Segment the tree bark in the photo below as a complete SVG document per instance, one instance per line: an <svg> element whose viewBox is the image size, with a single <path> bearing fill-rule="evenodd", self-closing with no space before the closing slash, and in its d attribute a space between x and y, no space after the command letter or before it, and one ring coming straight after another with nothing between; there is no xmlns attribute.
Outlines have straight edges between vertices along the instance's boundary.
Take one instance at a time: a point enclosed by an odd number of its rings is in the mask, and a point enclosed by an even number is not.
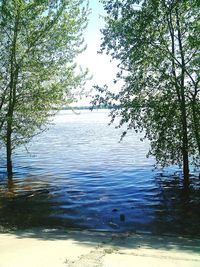
<svg viewBox="0 0 200 267"><path fill-rule="evenodd" d="M12 159L12 134L14 109L16 101L16 91L18 76L18 72L19 70L18 65L16 59L17 39L18 35L19 19L19 11L18 9L17 14L15 20L14 33L13 37L11 53L11 58L10 60L11 64L10 81L9 90L10 88L9 98L9 102L7 116L7 127L6 132L7 130L6 136L7 166L7 171L8 179L12 179L13 172Z"/></svg>
<svg viewBox="0 0 200 267"><path fill-rule="evenodd" d="M178 10L176 8L176 20L178 35L177 33L179 47L179 51L181 56L181 77L180 82L176 72L176 67L175 60L176 56L175 39L175 26L173 25L172 14L172 9L170 9L169 12L168 23L168 27L170 32L171 42L172 64L172 74L174 78L176 91L178 100L180 105L181 116L182 134L182 155L183 169L184 183L184 187L186 190L189 186L189 165L188 144L187 119L186 105L185 96L185 84L184 86L185 78L185 62L183 49L182 44L182 39L181 34L180 23L178 14Z"/></svg>
<svg viewBox="0 0 200 267"><path fill-rule="evenodd" d="M176 20L178 36L177 35L178 39L179 50L181 58L181 69L180 88L181 100L180 107L181 111L182 129L182 147L183 167L184 183L184 187L188 189L190 181L189 178L189 166L188 139L188 132L187 127L188 129L187 120L186 102L185 95L185 57L183 49L182 38L181 28L178 10L177 8L175 9L176 15Z"/></svg>
<svg viewBox="0 0 200 267"><path fill-rule="evenodd" d="M183 164L183 168L184 182L184 186L185 188L189 187L190 182L189 177L189 162L188 147L188 143L187 126L187 120L186 115L185 102L183 97L181 108L182 116L182 129L183 133L182 140L182 148Z"/></svg>
<svg viewBox="0 0 200 267"><path fill-rule="evenodd" d="M12 157L12 143L11 139L12 129L12 125L9 121L8 119L7 130L7 138L6 142L7 158L7 171L8 179L12 179L13 174Z"/></svg>
<svg viewBox="0 0 200 267"><path fill-rule="evenodd" d="M198 116L197 111L198 113L196 106L196 100L194 99L193 98L192 105L193 120L194 126L194 130L196 141L197 142L199 157L200 155L200 142L199 127L199 123Z"/></svg>

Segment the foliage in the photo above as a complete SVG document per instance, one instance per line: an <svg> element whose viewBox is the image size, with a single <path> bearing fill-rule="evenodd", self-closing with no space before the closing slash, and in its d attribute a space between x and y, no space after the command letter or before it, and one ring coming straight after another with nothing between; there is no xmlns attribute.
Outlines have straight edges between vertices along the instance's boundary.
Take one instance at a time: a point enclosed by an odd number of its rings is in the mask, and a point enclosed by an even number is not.
<svg viewBox="0 0 200 267"><path fill-rule="evenodd" d="M115 104L117 108L113 109L111 113L112 121L117 116L121 117L120 125L126 124L128 129L134 129L141 132L145 132L145 137L149 139L151 144L150 154L155 156L158 163L164 166L172 164L186 165L185 172L188 173L187 159L199 166L200 144L200 109L199 66L200 28L199 17L200 5L198 0L184 0L180 1L174 0L103 0L104 8L107 12L105 28L102 30L103 38L101 49L118 61L120 70L115 80L124 79L124 84L119 93L112 93L106 86L102 88L95 86L99 93L95 98L93 104L104 103Z"/></svg>
<svg viewBox="0 0 200 267"><path fill-rule="evenodd" d="M84 50L84 45L82 35L82 31L86 27L88 10L86 0L63 0L59 1L37 0L2 0L0 3L0 146L8 146L9 138L11 145L11 151L17 146L27 142L36 134L44 130L51 115L71 98L71 89L78 87L82 82L86 74L85 72L77 73L74 61L76 55Z"/></svg>

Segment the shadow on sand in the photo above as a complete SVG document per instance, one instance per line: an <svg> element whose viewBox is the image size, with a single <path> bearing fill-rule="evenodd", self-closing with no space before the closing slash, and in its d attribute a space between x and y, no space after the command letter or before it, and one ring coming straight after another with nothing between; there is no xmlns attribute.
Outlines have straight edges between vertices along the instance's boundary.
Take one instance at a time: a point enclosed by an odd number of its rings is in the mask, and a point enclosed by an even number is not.
<svg viewBox="0 0 200 267"><path fill-rule="evenodd" d="M39 240L45 241L70 240L75 244L80 244L86 246L90 246L109 245L115 248L136 249L140 248L151 249L156 249L168 251L176 251L200 254L200 239L191 237L171 236L161 235L157 235L130 233L116 233L108 232L82 231L67 231L55 229L30 229L28 230L19 231L14 231L8 233L13 235L18 239L29 238L33 238ZM3 234L8 234L7 232Z"/></svg>

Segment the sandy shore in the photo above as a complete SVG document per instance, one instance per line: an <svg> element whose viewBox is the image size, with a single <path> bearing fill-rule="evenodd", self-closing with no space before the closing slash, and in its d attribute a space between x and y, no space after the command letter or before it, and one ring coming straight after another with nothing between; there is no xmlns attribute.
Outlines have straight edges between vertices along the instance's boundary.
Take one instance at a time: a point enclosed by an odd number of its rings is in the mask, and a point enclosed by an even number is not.
<svg viewBox="0 0 200 267"><path fill-rule="evenodd" d="M173 237L144 235L138 234L119 234L88 232L86 231L82 232L74 231L70 232L43 230L8 233L0 233L0 267L134 267L173 267L177 266L184 267L200 267L200 239L181 238Z"/></svg>

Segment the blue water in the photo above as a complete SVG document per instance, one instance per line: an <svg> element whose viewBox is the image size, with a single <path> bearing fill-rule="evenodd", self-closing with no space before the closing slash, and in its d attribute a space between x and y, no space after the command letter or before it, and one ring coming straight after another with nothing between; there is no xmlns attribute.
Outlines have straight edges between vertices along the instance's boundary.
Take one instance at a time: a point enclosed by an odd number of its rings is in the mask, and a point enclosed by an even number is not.
<svg viewBox="0 0 200 267"><path fill-rule="evenodd" d="M140 141L142 135L131 132L120 142L120 136L124 129L116 129L114 125L108 126L108 111L102 110L98 111L81 111L79 115L69 111L61 111L54 119L49 127L49 130L34 138L27 148L20 148L16 150L13 159L15 172L13 182L8 184L4 172L4 168L1 169L0 184L0 224L9 227L32 227L36 226L53 227L64 227L68 229L86 229L116 231L144 231L160 233L181 233L200 234L199 219L199 182L198 177L194 175L193 179L195 186L192 195L186 196L182 191L182 182L177 168L172 168L163 174L160 170L154 170L154 158L146 158L149 148L149 143ZM5 164L3 150L0 157L1 165Z"/></svg>

